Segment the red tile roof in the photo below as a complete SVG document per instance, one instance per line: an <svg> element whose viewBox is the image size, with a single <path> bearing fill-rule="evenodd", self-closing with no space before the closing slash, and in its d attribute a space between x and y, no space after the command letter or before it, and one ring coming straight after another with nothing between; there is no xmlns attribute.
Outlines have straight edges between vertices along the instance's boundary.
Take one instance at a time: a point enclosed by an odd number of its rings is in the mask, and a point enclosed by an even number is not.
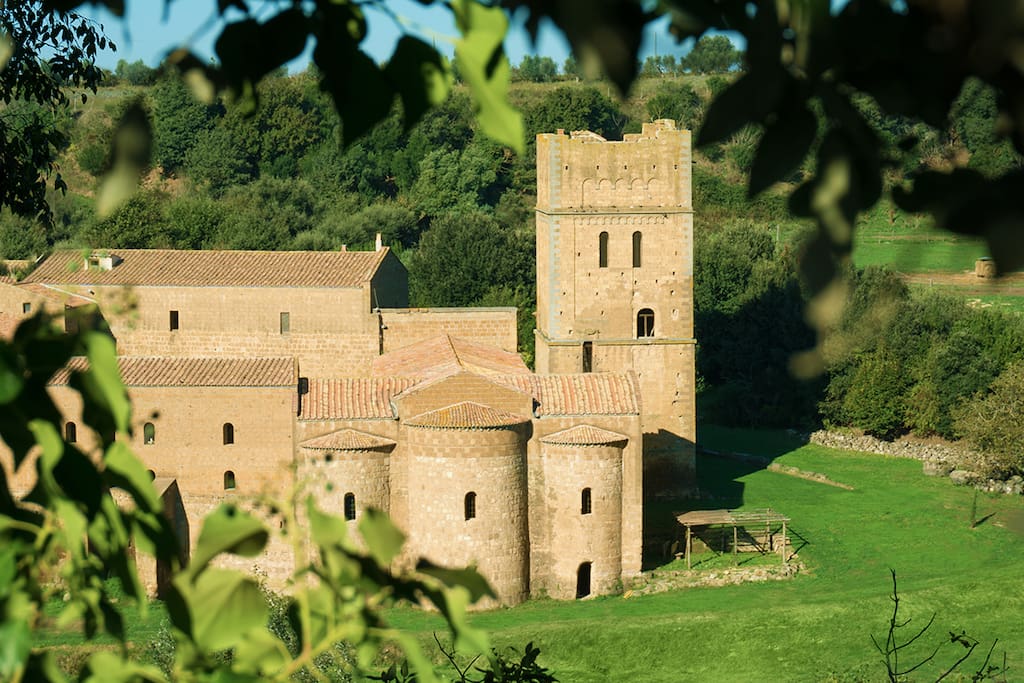
<svg viewBox="0 0 1024 683"><path fill-rule="evenodd" d="M300 443L301 447L312 450L347 451L366 451L391 447L395 445L394 441L386 438L352 429L343 429L307 440Z"/></svg>
<svg viewBox="0 0 1024 683"><path fill-rule="evenodd" d="M560 445L606 445L628 441L628 437L611 431L588 425L579 425L543 437L539 440L544 443Z"/></svg>
<svg viewBox="0 0 1024 683"><path fill-rule="evenodd" d="M638 415L640 411L640 395L638 381L633 372L621 373L591 373L556 375L511 375L494 378L498 381L532 394L539 403L535 411L538 416L603 415Z"/></svg>
<svg viewBox="0 0 1024 683"><path fill-rule="evenodd" d="M467 401L459 403L440 409L421 414L404 421L405 425L441 429L479 429L498 428L516 425L529 421L529 418L519 416L476 403Z"/></svg>
<svg viewBox="0 0 1024 683"><path fill-rule="evenodd" d="M380 376L415 377L419 379L430 379L453 374L464 369L484 376L514 374L530 374L529 370L518 354L504 351L494 346L467 341L446 334L415 343L373 359L372 375Z"/></svg>
<svg viewBox="0 0 1024 683"><path fill-rule="evenodd" d="M364 419L395 419L390 402L390 398L415 384L415 380L406 378L381 377L375 378L309 379L309 392L301 397L301 410L299 420Z"/></svg>
<svg viewBox="0 0 1024 683"><path fill-rule="evenodd" d="M79 250L58 251L46 258L23 282L87 285L299 287L357 287L371 278L388 253L388 248L372 252L307 252L148 250L117 249L109 252L123 260L110 270L85 269L85 253Z"/></svg>
<svg viewBox="0 0 1024 683"><path fill-rule="evenodd" d="M91 299L85 297L74 293L62 291L40 283L24 283L17 285L19 290L27 291L73 308L96 303Z"/></svg>
<svg viewBox="0 0 1024 683"><path fill-rule="evenodd" d="M293 358L169 358L147 357L120 357L118 362L123 382L127 386L141 387L170 386L203 387L294 387L296 383L295 364ZM86 357L76 357L71 360L65 368L57 372L50 382L51 386L67 384L70 376L70 370L83 370L89 366Z"/></svg>

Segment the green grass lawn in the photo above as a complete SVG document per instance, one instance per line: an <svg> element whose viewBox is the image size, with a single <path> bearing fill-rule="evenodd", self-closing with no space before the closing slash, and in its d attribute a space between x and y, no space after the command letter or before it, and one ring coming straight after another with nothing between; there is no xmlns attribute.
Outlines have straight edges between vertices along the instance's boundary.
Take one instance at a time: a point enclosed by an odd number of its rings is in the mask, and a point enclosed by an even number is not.
<svg viewBox="0 0 1024 683"><path fill-rule="evenodd" d="M858 234L853 251L853 260L856 266L885 265L896 271L907 273L963 272L974 269L976 258L990 255L983 241L948 236L944 239L926 238L921 239L905 238L892 239Z"/></svg>
<svg viewBox="0 0 1024 683"><path fill-rule="evenodd" d="M889 614L890 568L897 569L903 614L921 625L935 612L937 621L925 641L931 647L948 638L947 631L964 629L990 644L996 637L1013 665L1024 651L1024 571L1024 528L1014 532L1004 525L1024 517L1024 500L980 495L977 516L993 515L971 530L969 520L974 490L954 487L948 480L924 477L916 461L834 451L811 445L795 447L794 438L782 433L703 429L701 439L708 447L767 454L783 464L823 474L856 488L848 491L721 459L700 457L700 488L716 496L701 507L772 507L791 517L799 558L808 570L792 580L716 588L696 588L634 598L609 597L573 603L537 601L515 608L474 615L473 623L489 630L496 645L523 645L530 640L542 648L541 662L553 669L561 681L764 681L883 680L885 675L869 636L884 637ZM392 615L398 624L425 633L438 625L436 618L404 609ZM931 650L923 644L917 652L923 657ZM958 656L951 647L945 655Z"/></svg>

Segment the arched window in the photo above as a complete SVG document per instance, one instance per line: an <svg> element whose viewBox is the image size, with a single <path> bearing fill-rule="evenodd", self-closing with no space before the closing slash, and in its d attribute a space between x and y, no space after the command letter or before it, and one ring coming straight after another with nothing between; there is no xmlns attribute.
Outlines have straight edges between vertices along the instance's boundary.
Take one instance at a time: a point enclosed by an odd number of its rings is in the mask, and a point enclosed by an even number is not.
<svg viewBox="0 0 1024 683"><path fill-rule="evenodd" d="M155 480L156 476L155 471L153 470L147 470L147 472L151 481Z"/></svg>
<svg viewBox="0 0 1024 683"><path fill-rule="evenodd" d="M147 422L144 426L144 445L153 445L155 442L155 427L153 423Z"/></svg>
<svg viewBox="0 0 1024 683"><path fill-rule="evenodd" d="M599 234L599 267L604 268L608 266L608 239L609 237L608 232L604 231Z"/></svg>
<svg viewBox="0 0 1024 683"><path fill-rule="evenodd" d="M355 495L349 491L344 497L344 513L345 519L350 521L356 519L356 506Z"/></svg>
<svg viewBox="0 0 1024 683"><path fill-rule="evenodd" d="M655 322L653 309L645 308L639 311L637 315L637 338L654 337L654 326Z"/></svg>
<svg viewBox="0 0 1024 683"><path fill-rule="evenodd" d="M579 565L577 576L577 583L576 598L579 599L589 596L591 592L591 572L592 566L591 562L584 562Z"/></svg>
<svg viewBox="0 0 1024 683"><path fill-rule="evenodd" d="M588 373L592 371L593 363L593 342L585 341L582 345L582 373Z"/></svg>
<svg viewBox="0 0 1024 683"><path fill-rule="evenodd" d="M635 231L632 236L632 265L635 269L641 267L642 259L641 255L642 247L642 233L639 231Z"/></svg>
<svg viewBox="0 0 1024 683"><path fill-rule="evenodd" d="M77 439L77 427L75 423L70 421L65 424L65 441L68 443L76 443Z"/></svg>
<svg viewBox="0 0 1024 683"><path fill-rule="evenodd" d="M234 428L232 423L223 423L223 444L229 445L234 443Z"/></svg>
<svg viewBox="0 0 1024 683"><path fill-rule="evenodd" d="M592 510L592 497L591 490L589 487L583 489L581 495L581 514L586 515L591 514Z"/></svg>
<svg viewBox="0 0 1024 683"><path fill-rule="evenodd" d="M225 471L223 476L224 482L224 490L234 490L236 487L236 480L235 475L233 471Z"/></svg>
<svg viewBox="0 0 1024 683"><path fill-rule="evenodd" d="M476 492L470 492L465 495L464 504L464 511L466 520L474 519L476 516Z"/></svg>

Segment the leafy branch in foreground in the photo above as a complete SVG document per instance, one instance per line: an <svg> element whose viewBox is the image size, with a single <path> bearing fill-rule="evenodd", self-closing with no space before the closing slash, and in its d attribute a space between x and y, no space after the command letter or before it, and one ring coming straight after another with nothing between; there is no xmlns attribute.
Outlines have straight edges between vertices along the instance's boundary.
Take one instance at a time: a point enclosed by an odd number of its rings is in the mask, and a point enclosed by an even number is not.
<svg viewBox="0 0 1024 683"><path fill-rule="evenodd" d="M367 510L358 524L365 552L349 536L345 520L319 511L310 499L303 505L275 505L284 518L298 567L292 579L289 614L297 644L269 629L267 595L252 576L221 567L224 556L256 557L263 551L271 534L257 516L225 504L205 518L189 564L183 568L176 539L145 467L127 448L131 431L131 406L119 374L113 338L101 330L87 329L72 334L58 333L45 315L39 314L20 323L10 343L0 339L0 433L10 452L0 470L0 681L66 681L51 651L39 645L40 628L47 623L46 608L60 604L55 626L68 631L80 624L86 641L107 634L118 646L93 653L86 662L79 679L166 681L163 671L133 660L123 615L106 579L109 573L144 612L148 600L133 557L132 546L155 557L175 573L165 597L176 646L171 676L180 681L285 681L302 672L322 680L316 662L343 640L354 650L355 660L343 662L350 676L371 668L384 643L397 642L419 682L437 681L432 665L414 638L388 625L381 609L400 601L432 606L444 617L459 650L472 653L489 652L487 636L465 623L465 607L483 597L495 597L486 581L474 570L444 570L422 562L416 571L396 575L391 567L405 539L383 512ZM63 416L46 388L54 373L67 371L82 402L82 421L98 436L96 451L87 453L62 438ZM34 465L35 485L23 500L15 496L7 473L17 477ZM73 359L84 354L88 363Z"/></svg>
<svg viewBox="0 0 1024 683"><path fill-rule="evenodd" d="M434 639L439 651L447 660L456 673L458 683L557 683L557 679L544 667L536 662L540 649L528 642L517 662L516 657L520 653L514 648L508 648L508 655L492 649L487 659L487 668L476 665L483 655L479 653L470 658L467 663L460 663L456 649L453 645L446 646L434 632ZM378 676L370 676L372 680L382 681L386 683L418 683L419 679L415 671L410 671L407 661L393 665Z"/></svg>
<svg viewBox="0 0 1024 683"><path fill-rule="evenodd" d="M964 650L956 660L941 671L934 680L941 681L959 670L974 653L981 641L961 630L959 633L949 631L949 641L941 641L924 658L917 658L916 663L900 665L901 654L923 638L935 622L936 614L932 614L927 623L912 635L903 640L899 638L902 630L910 626L912 618L901 620L899 613L900 601L895 570L890 570L892 578L892 594L890 598L893 603L893 608L885 641L881 643L872 634L871 639L876 649L883 658L887 673L887 679L892 683L898 683L906 680L908 675L919 670L933 661L946 644L960 645ZM970 676L970 681L1004 680L1007 669L1005 653L1001 665L991 663L998 638L992 644L980 665Z"/></svg>

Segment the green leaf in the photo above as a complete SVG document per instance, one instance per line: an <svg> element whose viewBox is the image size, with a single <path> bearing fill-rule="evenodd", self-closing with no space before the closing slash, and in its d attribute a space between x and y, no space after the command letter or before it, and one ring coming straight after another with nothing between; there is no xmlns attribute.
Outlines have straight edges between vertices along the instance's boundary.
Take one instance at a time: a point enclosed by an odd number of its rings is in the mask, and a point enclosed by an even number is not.
<svg viewBox="0 0 1024 683"><path fill-rule="evenodd" d="M0 622L0 680L10 681L18 678L17 674L25 665L31 650L31 633L27 621L19 619L12 619L6 615L4 621Z"/></svg>
<svg viewBox="0 0 1024 683"><path fill-rule="evenodd" d="M291 659L287 648L278 637L263 627L246 633L236 648L233 659L234 665L240 672L248 674L257 674L270 677L281 670Z"/></svg>
<svg viewBox="0 0 1024 683"><path fill-rule="evenodd" d="M7 343L0 341L0 404L8 404L19 395L24 385L23 374L20 369L17 356Z"/></svg>
<svg viewBox="0 0 1024 683"><path fill-rule="evenodd" d="M345 521L338 517L324 513L317 508L313 497L309 496L306 501L307 514L309 521L311 538L316 545L321 547L330 546L349 546L347 527Z"/></svg>
<svg viewBox="0 0 1024 683"><path fill-rule="evenodd" d="M416 639L410 635L403 633L396 633L395 639L401 647L410 667L416 674L415 679L416 683L437 683L439 680L429 659L425 656Z"/></svg>
<svg viewBox="0 0 1024 683"><path fill-rule="evenodd" d="M152 144L153 138L148 115L139 102L134 102L128 106L117 125L112 146L112 166L101 182L96 197L96 211L101 218L109 216L126 200L135 192L143 173L149 165L152 153Z"/></svg>
<svg viewBox="0 0 1024 683"><path fill-rule="evenodd" d="M258 555L266 545L268 533L260 521L232 505L222 505L205 518L187 573L193 576L199 575L214 557L222 553L229 553L249 557Z"/></svg>
<svg viewBox="0 0 1024 683"><path fill-rule="evenodd" d="M508 93L511 71L502 47L508 22L503 10L499 7L486 7L472 0L455 0L451 6L456 18L457 25L463 36L456 44L455 53L460 74L472 93L478 120L483 131L495 141L509 146L519 153L524 151L524 127L521 114L508 102Z"/></svg>
<svg viewBox="0 0 1024 683"><path fill-rule="evenodd" d="M448 587L461 586L469 592L470 600L474 602L484 597L497 598L486 579L478 572L472 568L454 569L444 568L433 564L427 560L421 559L417 565L416 570L421 573L434 577Z"/></svg>
<svg viewBox="0 0 1024 683"><path fill-rule="evenodd" d="M124 659L115 652L107 650L101 650L90 656L84 672L84 683L137 683L141 680L156 683L162 683L166 680L157 667L144 665Z"/></svg>
<svg viewBox="0 0 1024 683"><path fill-rule="evenodd" d="M191 622L191 635L194 642L206 653L213 652L237 646L248 632L261 627L266 623L268 609L261 590L254 581L240 573L218 568L208 568L190 584L185 575L181 575L174 581L187 604Z"/></svg>
<svg viewBox="0 0 1024 683"><path fill-rule="evenodd" d="M386 514L374 508L367 508L361 518L359 524L359 530L370 554L381 566L386 566L397 556L405 539L404 534L397 528Z"/></svg>
<svg viewBox="0 0 1024 683"><path fill-rule="evenodd" d="M130 433L131 407L127 392L121 380L117 359L115 342L110 336L99 332L86 332L82 338L89 361L89 367L85 372L73 373L70 384L90 400L84 400L83 411L83 420L101 435L111 434L115 431L123 433Z"/></svg>
<svg viewBox="0 0 1024 683"><path fill-rule="evenodd" d="M419 39L409 36L404 36L397 45L391 59L385 69L385 73L395 84L403 102L404 126L407 131L411 129L427 110L441 104L449 96L452 80L452 76L447 64L434 48Z"/></svg>
<svg viewBox="0 0 1024 683"><path fill-rule="evenodd" d="M751 169L748 197L752 198L775 183L783 179L797 169L804 160L815 139L817 131L817 120L813 113L804 106L791 110L784 110L776 121L767 126L759 144Z"/></svg>
<svg viewBox="0 0 1024 683"><path fill-rule="evenodd" d="M113 443L108 447L104 457L105 468L104 475L109 486L121 488L130 493L139 508L149 512L161 512L163 507L161 500L154 487L147 470L142 462L135 456L124 442L119 441Z"/></svg>
<svg viewBox="0 0 1024 683"><path fill-rule="evenodd" d="M697 145L701 147L725 140L748 124L761 122L768 114L774 111L782 98L784 74L774 70L750 71L742 76L718 96L709 107L697 139Z"/></svg>

